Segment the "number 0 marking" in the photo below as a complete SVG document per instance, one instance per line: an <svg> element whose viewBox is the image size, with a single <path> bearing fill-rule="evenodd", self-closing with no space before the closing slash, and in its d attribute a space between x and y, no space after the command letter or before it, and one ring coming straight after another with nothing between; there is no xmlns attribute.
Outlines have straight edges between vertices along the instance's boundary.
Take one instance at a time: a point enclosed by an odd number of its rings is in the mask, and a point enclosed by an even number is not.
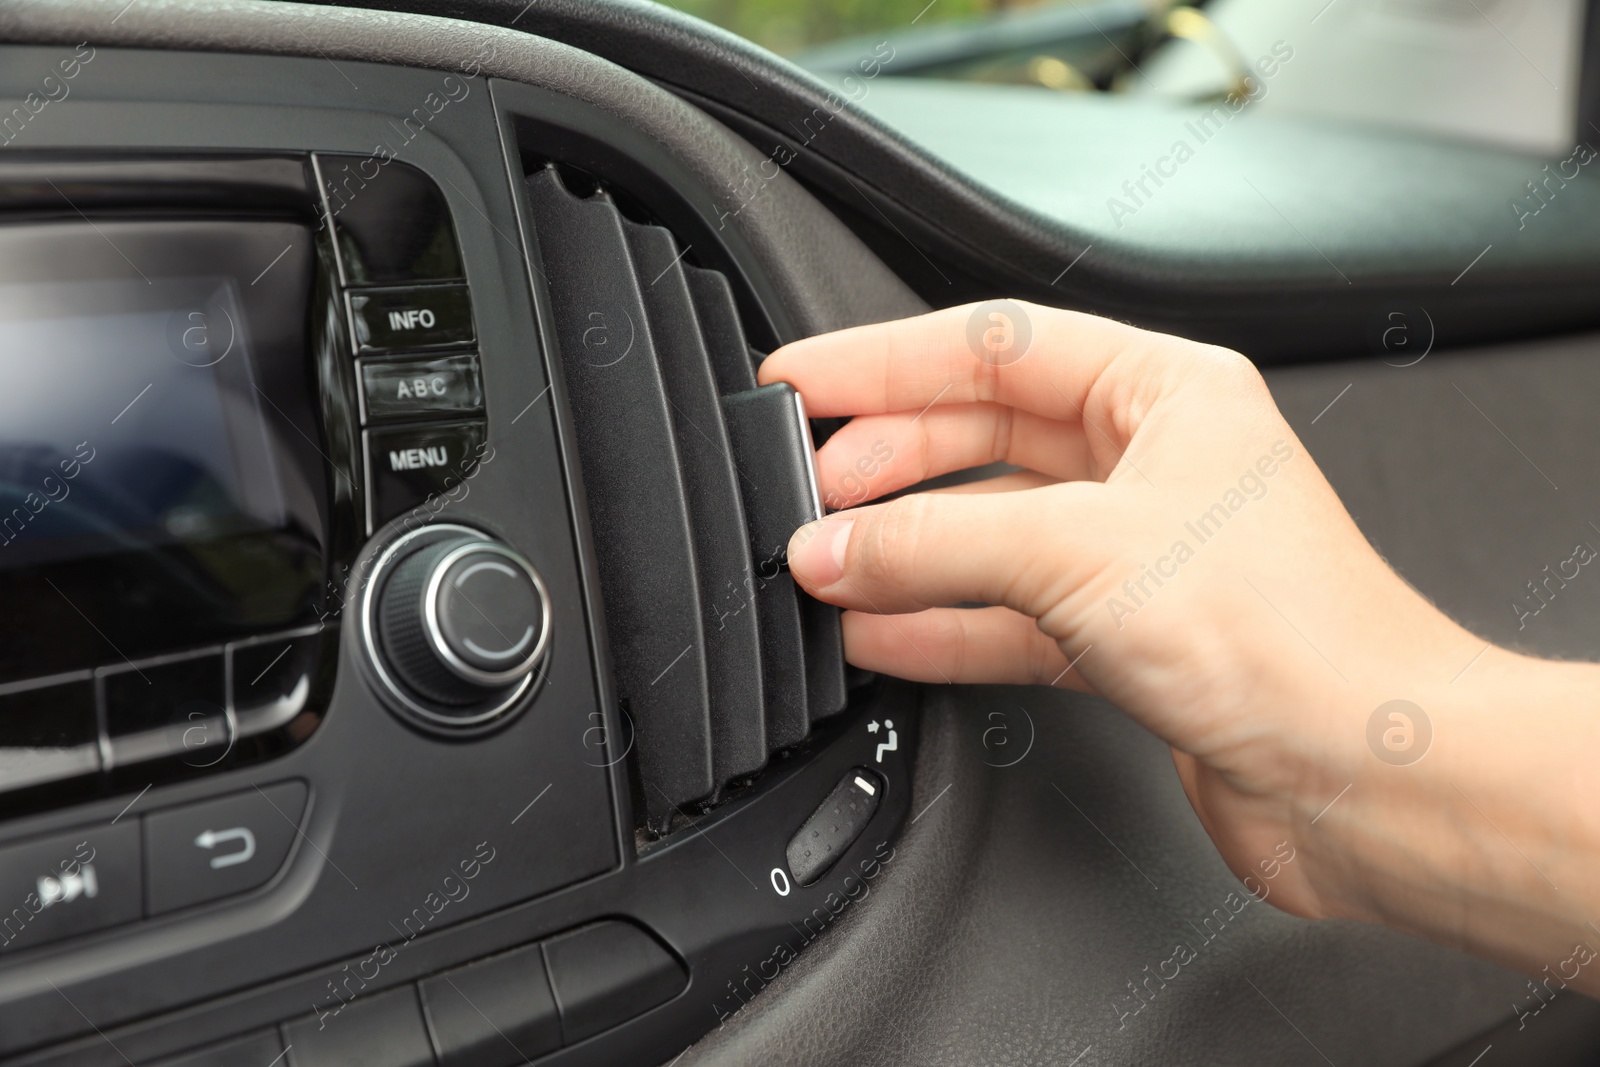
<svg viewBox="0 0 1600 1067"><path fill-rule="evenodd" d="M791 891L791 886L786 872L780 867L776 867L772 870L770 878L775 892L780 896L787 897Z"/></svg>

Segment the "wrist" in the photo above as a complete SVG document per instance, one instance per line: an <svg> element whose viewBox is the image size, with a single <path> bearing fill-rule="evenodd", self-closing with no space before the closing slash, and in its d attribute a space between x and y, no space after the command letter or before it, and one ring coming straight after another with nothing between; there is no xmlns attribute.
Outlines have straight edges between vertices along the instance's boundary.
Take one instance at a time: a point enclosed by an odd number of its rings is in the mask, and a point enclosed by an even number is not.
<svg viewBox="0 0 1600 1067"><path fill-rule="evenodd" d="M1489 647L1457 678L1415 683L1412 707L1390 709L1398 718L1384 722L1392 747L1366 733L1354 760L1346 762L1349 789L1334 807L1305 821L1309 876L1328 915L1378 922L1532 971L1571 952L1575 939L1600 946L1600 931L1586 925L1600 916L1592 858L1600 854L1600 797L1594 796L1592 758L1600 749L1600 729L1583 709L1600 683L1600 668L1587 664L1550 663Z"/></svg>

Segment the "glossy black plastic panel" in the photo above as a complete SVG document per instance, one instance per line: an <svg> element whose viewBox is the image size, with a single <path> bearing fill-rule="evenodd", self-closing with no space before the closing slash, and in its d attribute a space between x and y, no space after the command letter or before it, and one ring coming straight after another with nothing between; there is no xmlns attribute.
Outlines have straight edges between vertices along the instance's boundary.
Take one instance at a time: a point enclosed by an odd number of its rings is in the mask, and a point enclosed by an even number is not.
<svg viewBox="0 0 1600 1067"><path fill-rule="evenodd" d="M477 359L469 354L418 360L366 360L361 365L363 401L368 422L442 415L456 415L482 410L483 394Z"/></svg>
<svg viewBox="0 0 1600 1067"><path fill-rule="evenodd" d="M362 354L387 351L408 351L467 345L475 339L469 291L465 285L430 285L351 290L347 292L355 350Z"/></svg>
<svg viewBox="0 0 1600 1067"><path fill-rule="evenodd" d="M801 525L823 518L823 506L817 482L813 446L801 396L788 383L778 383L723 397L729 434L744 465L745 507L752 555L759 564L769 564L784 559L790 537Z"/></svg>
<svg viewBox="0 0 1600 1067"><path fill-rule="evenodd" d="M0 161L0 178L6 209L77 220L76 208L92 215L104 209L177 212L237 213L241 204L249 204L253 212L300 216L317 197L308 157L282 154L222 152L176 158L166 153L108 155L78 151L27 151L29 144L8 144L9 152L22 156ZM70 188L70 199L61 192Z"/></svg>
<svg viewBox="0 0 1600 1067"><path fill-rule="evenodd" d="M232 646L230 650L230 691L237 732L240 737L251 737L288 724L309 708L317 681L318 647L329 635L313 632L308 634L271 636Z"/></svg>
<svg viewBox="0 0 1600 1067"><path fill-rule="evenodd" d="M418 424L369 430L364 435L368 466L368 527L374 531L388 521L427 502L432 498L466 494L465 483L472 478L488 452L485 424L480 419L460 422Z"/></svg>
<svg viewBox="0 0 1600 1067"><path fill-rule="evenodd" d="M189 751L225 747L227 691L225 654L221 648L198 655L108 669L100 674L111 770L151 760L180 757Z"/></svg>
<svg viewBox="0 0 1600 1067"><path fill-rule="evenodd" d="M412 165L375 154L363 156L318 153L316 165L329 216L334 223L342 281L347 286L389 285L461 279L464 274L451 211L436 183Z"/></svg>
<svg viewBox="0 0 1600 1067"><path fill-rule="evenodd" d="M306 338L313 269L312 234L297 222L82 221L0 226L0 337L5 337L7 373L28 385L0 399L0 499L6 610L0 613L0 682L104 665L315 621L322 605L330 515ZM250 573L247 591L235 576Z"/></svg>
<svg viewBox="0 0 1600 1067"><path fill-rule="evenodd" d="M93 679L84 674L75 680L36 685L0 695L0 794L13 794L49 784L94 776L101 770Z"/></svg>

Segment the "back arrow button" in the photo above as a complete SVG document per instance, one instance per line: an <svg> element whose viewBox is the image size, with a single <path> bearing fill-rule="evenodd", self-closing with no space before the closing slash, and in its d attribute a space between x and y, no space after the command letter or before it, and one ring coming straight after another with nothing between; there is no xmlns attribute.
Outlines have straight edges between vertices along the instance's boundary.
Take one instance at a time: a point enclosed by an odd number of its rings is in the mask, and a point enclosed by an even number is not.
<svg viewBox="0 0 1600 1067"><path fill-rule="evenodd" d="M256 849L255 835L248 828L237 827L220 831L206 830L195 838L195 846L208 850L230 841L238 841L242 843L242 847L234 851L214 856L209 861L209 866L213 869L220 869L245 863L255 855Z"/></svg>

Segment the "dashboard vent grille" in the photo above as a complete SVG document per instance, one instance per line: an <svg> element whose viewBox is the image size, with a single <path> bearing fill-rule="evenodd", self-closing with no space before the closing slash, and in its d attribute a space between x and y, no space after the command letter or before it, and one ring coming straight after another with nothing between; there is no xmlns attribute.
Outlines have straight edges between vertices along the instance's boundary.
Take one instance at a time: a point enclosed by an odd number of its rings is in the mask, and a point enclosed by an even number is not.
<svg viewBox="0 0 1600 1067"><path fill-rule="evenodd" d="M712 803L762 770L773 753L800 743L815 723L846 706L846 680L838 611L801 593L777 562L790 531L819 507L803 408L789 386L757 387L753 360L727 278L689 263L670 231L626 218L604 187L583 198L568 189L553 165L528 177L530 207L548 285L595 549L617 696L634 730L634 788L644 830L664 834L679 811Z"/></svg>

